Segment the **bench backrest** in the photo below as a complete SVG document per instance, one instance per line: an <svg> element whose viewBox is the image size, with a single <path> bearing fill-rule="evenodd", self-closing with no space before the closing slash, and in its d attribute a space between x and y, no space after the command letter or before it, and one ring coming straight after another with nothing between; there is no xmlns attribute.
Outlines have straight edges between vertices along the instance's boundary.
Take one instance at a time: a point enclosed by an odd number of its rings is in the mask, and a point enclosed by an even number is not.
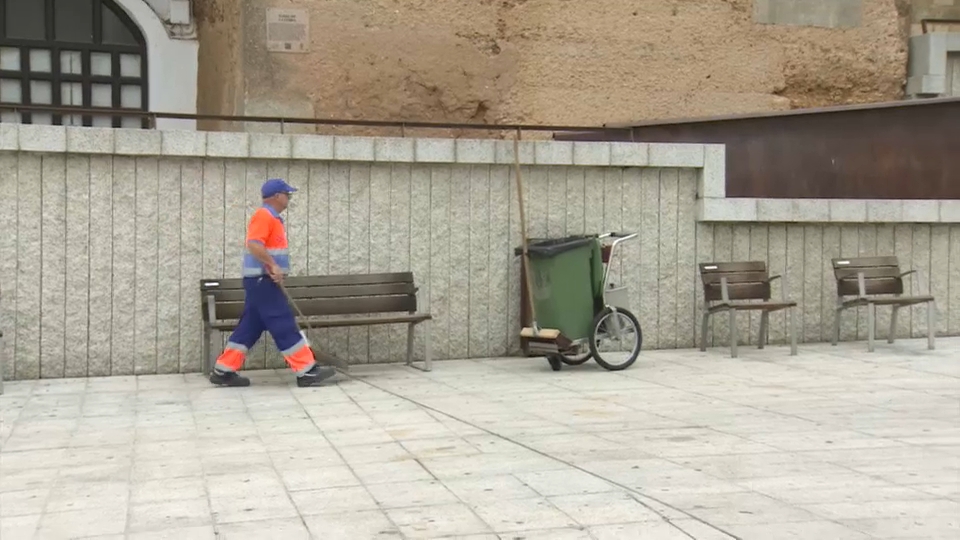
<svg viewBox="0 0 960 540"><path fill-rule="evenodd" d="M378 313L407 312L412 313L417 311L417 297L412 272L377 274L285 277L284 286L305 316L372 314ZM242 279L205 279L200 282L201 305L204 320L210 322L208 307L208 296L213 296L217 320L239 319L243 309L245 294Z"/></svg>
<svg viewBox="0 0 960 540"><path fill-rule="evenodd" d="M771 300L771 288L766 263L762 261L750 261L748 262L719 262L703 263L699 265L701 278L703 283L705 300L709 302L722 300L722 278L726 278L728 296L728 300Z"/></svg>
<svg viewBox="0 0 960 540"><path fill-rule="evenodd" d="M894 294L899 295L904 292L904 288L897 256L886 256L882 257L834 258L832 262L837 284L838 297L859 295L858 273L864 273L864 291L866 295Z"/></svg>

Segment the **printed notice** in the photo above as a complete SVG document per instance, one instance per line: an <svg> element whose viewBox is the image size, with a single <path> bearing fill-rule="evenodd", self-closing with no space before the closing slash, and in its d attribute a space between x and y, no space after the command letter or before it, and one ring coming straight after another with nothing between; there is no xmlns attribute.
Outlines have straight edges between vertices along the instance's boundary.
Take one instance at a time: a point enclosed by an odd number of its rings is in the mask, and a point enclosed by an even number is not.
<svg viewBox="0 0 960 540"><path fill-rule="evenodd" d="M268 51L275 52L303 53L309 51L309 17L306 11L301 9L268 8L266 15L266 43Z"/></svg>

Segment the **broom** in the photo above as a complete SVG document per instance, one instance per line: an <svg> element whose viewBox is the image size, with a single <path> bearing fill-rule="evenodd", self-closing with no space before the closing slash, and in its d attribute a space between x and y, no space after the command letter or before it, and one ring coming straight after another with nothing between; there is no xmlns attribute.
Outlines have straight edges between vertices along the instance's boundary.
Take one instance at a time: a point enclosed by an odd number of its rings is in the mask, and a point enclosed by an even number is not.
<svg viewBox="0 0 960 540"><path fill-rule="evenodd" d="M315 360L322 364L334 366L342 371L349 371L349 364L345 361L333 355L326 353L321 353L311 346L309 347L313 353ZM287 290L282 282L277 283L283 292L289 304L293 306L302 320L306 323L307 330L313 330L312 326L292 297Z"/></svg>
<svg viewBox="0 0 960 540"><path fill-rule="evenodd" d="M567 338L557 329L540 328L537 320L533 296L533 289L530 274L530 263L524 207L524 193L519 160L519 134L514 140L515 173L518 195L519 214L520 218L523 261L523 271L527 294L527 301L532 327L523 327L520 333L521 341L521 346L526 346L529 353L551 355L568 348L572 345L572 341Z"/></svg>

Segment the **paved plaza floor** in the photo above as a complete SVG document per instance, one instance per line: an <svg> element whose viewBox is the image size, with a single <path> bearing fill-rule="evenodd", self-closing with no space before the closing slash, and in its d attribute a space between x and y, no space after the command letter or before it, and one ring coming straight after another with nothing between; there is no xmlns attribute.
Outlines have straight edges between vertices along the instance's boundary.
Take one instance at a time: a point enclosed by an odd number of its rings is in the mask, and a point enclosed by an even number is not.
<svg viewBox="0 0 960 540"><path fill-rule="evenodd" d="M593 363L552 373L545 360L521 358L436 362L430 374L395 365L359 366L322 388L298 389L289 370L250 372L254 385L244 389L213 388L199 374L8 382L0 399L0 538L271 539L402 539L433 538L577 540L868 539L960 539L960 339L939 339L937 351L927 351L925 340L905 340L868 354L865 343L802 345L796 358L777 345L762 351L742 346L740 359L729 359L727 350L646 351L630 370L608 373Z"/></svg>

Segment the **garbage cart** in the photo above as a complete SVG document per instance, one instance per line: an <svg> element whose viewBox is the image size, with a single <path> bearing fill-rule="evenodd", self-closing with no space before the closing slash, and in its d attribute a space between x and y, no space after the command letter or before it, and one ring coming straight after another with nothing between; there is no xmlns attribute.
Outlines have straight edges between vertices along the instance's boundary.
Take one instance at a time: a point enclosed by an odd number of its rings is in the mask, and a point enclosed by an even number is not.
<svg viewBox="0 0 960 540"><path fill-rule="evenodd" d="M636 361L642 345L642 332L639 322L629 310L627 287L609 284L610 261L616 260L617 248L622 242L635 238L637 234L607 233L602 235L584 235L553 239L531 239L528 245L532 291L524 290L524 294L532 294L539 326L546 328L555 328L574 343L571 348L547 357L552 369L559 372L563 364L578 365L593 359L605 369L615 371L625 369ZM523 250L517 249L516 254L521 255ZM525 296L522 305L527 306Z"/></svg>

